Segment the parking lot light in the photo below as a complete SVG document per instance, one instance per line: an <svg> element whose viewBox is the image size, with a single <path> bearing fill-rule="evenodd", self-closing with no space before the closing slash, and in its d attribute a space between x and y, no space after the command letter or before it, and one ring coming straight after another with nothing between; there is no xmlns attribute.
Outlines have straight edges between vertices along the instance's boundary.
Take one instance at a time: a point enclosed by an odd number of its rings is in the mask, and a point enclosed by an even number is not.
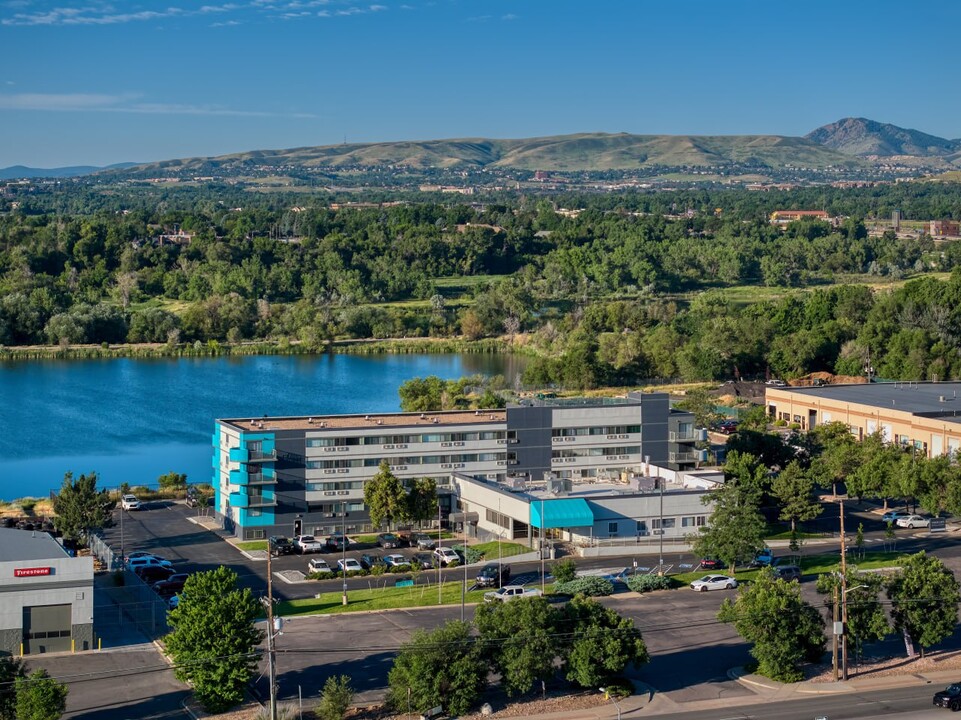
<svg viewBox="0 0 961 720"><path fill-rule="evenodd" d="M614 705L616 709L617 713L617 720L621 720L621 709L619 705L613 695L605 688L601 687L599 691L605 694L605 697L610 700Z"/></svg>

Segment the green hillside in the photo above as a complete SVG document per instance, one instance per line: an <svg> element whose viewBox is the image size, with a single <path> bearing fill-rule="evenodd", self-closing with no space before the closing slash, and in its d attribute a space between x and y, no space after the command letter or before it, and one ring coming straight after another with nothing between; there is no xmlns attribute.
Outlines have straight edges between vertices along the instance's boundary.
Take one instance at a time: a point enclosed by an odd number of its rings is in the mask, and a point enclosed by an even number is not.
<svg viewBox="0 0 961 720"><path fill-rule="evenodd" d="M493 167L553 171L583 171L628 170L653 166L712 166L747 163L774 168L788 166L815 168L834 166L857 167L863 161L802 138L763 135L721 136L645 135L590 133L526 139L462 139L338 145L255 151L217 157L176 160L138 166L134 172L170 169L195 170L235 169L250 165L319 167L374 166L388 165L421 168Z"/></svg>

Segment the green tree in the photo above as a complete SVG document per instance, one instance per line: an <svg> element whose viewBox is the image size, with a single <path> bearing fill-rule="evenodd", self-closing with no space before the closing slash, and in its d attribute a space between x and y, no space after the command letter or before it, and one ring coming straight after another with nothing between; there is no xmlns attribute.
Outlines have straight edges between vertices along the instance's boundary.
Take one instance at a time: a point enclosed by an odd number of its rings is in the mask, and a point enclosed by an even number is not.
<svg viewBox="0 0 961 720"><path fill-rule="evenodd" d="M563 609L562 626L572 633L568 646L563 653L565 657L565 674L568 680L586 688L597 688L608 679L620 674L629 665L639 666L649 660L647 649L639 630L634 627L633 620L621 616L613 610L606 608L593 599L577 596Z"/></svg>
<svg viewBox="0 0 961 720"><path fill-rule="evenodd" d="M849 570L846 578L848 623L845 630L857 657L861 658L864 642L874 640L881 640L889 634L891 629L879 598L880 593L884 584L883 577L875 573L860 573ZM837 572L818 575L816 587L818 592L832 597L825 603L832 603L836 588L840 599L841 587L840 576Z"/></svg>
<svg viewBox="0 0 961 720"><path fill-rule="evenodd" d="M724 599L717 617L722 622L732 624L742 637L753 644L751 654L758 662L758 673L781 682L797 681L802 677L798 666L804 661L815 661L820 658L826 642L822 616L814 607L802 600L798 583L778 579L770 568L759 573L754 583L739 590L736 600Z"/></svg>
<svg viewBox="0 0 961 720"><path fill-rule="evenodd" d="M240 589L237 585L238 575L222 565L217 569L190 575L181 594L179 605L167 615L173 630L165 638L166 648L177 666L175 672L178 679L192 684L198 700L208 712L221 712L242 701L246 687L256 671L258 658L257 647L265 634L254 625L260 609L249 588Z"/></svg>
<svg viewBox="0 0 961 720"><path fill-rule="evenodd" d="M409 642L402 647L388 675L387 703L398 713L406 713L409 707L414 713L425 714L434 707L441 706L447 714L454 716L467 713L480 696L486 684L488 670L477 644L471 636L471 625L458 621L449 621L443 626L432 631L416 630Z"/></svg>
<svg viewBox="0 0 961 720"><path fill-rule="evenodd" d="M66 702L68 691L66 686L50 677L45 669L38 669L26 676L16 678L16 720L57 720L61 718L66 709Z"/></svg>
<svg viewBox="0 0 961 720"><path fill-rule="evenodd" d="M716 425L723 416L717 412L715 399L705 388L699 387L686 391L684 399L676 404L678 408L693 413L695 424L702 428L710 428Z"/></svg>
<svg viewBox="0 0 961 720"><path fill-rule="evenodd" d="M389 529L394 519L405 517L407 496L401 483L391 470L389 464L386 460L382 460L377 473L364 484L364 501L368 508L371 522L374 527L379 527L385 520Z"/></svg>
<svg viewBox="0 0 961 720"><path fill-rule="evenodd" d="M423 477L414 480L407 494L404 515L405 519L416 522L425 522L437 517L438 505L436 482L433 478Z"/></svg>
<svg viewBox="0 0 961 720"><path fill-rule="evenodd" d="M161 489L182 489L186 487L188 475L171 471L158 477L158 484Z"/></svg>
<svg viewBox="0 0 961 720"><path fill-rule="evenodd" d="M398 390L401 401L401 410L405 412L426 412L439 411L443 409L443 396L445 392L447 383L442 379L436 376L429 376L425 378L413 378L403 383Z"/></svg>
<svg viewBox="0 0 961 720"><path fill-rule="evenodd" d="M16 702L16 679L24 677L25 673L22 661L10 656L0 656L0 720L16 720L15 710Z"/></svg>
<svg viewBox="0 0 961 720"><path fill-rule="evenodd" d="M790 521L792 533L796 530L796 525L798 521L812 520L823 512L823 508L814 493L814 482L807 471L796 461L792 461L772 480L772 491L781 506L780 520Z"/></svg>
<svg viewBox="0 0 961 720"><path fill-rule="evenodd" d="M575 561L572 558L566 557L554 564L552 568L552 574L556 582L561 583L565 583L574 580L577 574L577 569Z"/></svg>
<svg viewBox="0 0 961 720"><path fill-rule="evenodd" d="M350 683L350 677L344 675L328 677L323 688L321 700L314 714L321 720L343 720L353 699L354 693Z"/></svg>
<svg viewBox="0 0 961 720"><path fill-rule="evenodd" d="M107 491L96 489L97 473L82 474L75 481L72 472L67 472L61 489L54 501L53 508L57 517L56 526L65 538L84 542L91 531L112 525L111 515L116 503L111 500Z"/></svg>
<svg viewBox="0 0 961 720"><path fill-rule="evenodd" d="M500 674L503 687L509 696L527 692L536 680L549 680L555 672L554 664L561 651L557 630L561 615L542 596L501 603L486 603L478 606L475 616L475 623L480 633L486 654L494 671Z"/></svg>
<svg viewBox="0 0 961 720"><path fill-rule="evenodd" d="M925 649L952 635L958 622L958 605L961 600L958 583L952 571L943 565L941 560L922 551L909 557L902 566L902 570L891 582L888 588L888 596L891 601L891 614L895 630L899 632L905 632L918 647L923 658Z"/></svg>
<svg viewBox="0 0 961 720"><path fill-rule="evenodd" d="M702 503L712 505L710 521L707 526L700 528L698 534L690 536L695 553L703 557L714 557L725 563L733 573L737 563L752 559L764 546L763 537L765 522L759 508L764 470L752 456L734 452L729 455L725 468L725 484L702 497Z"/></svg>

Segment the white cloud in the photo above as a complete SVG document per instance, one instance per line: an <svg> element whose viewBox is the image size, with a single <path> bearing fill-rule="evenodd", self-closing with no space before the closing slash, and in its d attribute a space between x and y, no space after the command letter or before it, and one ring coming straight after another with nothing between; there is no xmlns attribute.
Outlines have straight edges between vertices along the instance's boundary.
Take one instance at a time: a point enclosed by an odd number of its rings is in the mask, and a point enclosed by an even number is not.
<svg viewBox="0 0 961 720"><path fill-rule="evenodd" d="M507 14L503 16L502 15L501 20L507 21L510 21L518 19L518 16L514 14Z"/></svg>
<svg viewBox="0 0 961 720"><path fill-rule="evenodd" d="M172 103L142 102L138 94L128 93L115 95L90 93L69 93L53 94L31 93L7 94L0 93L0 111L95 112L107 112L141 114L252 117L287 117L301 119L315 118L314 115L306 113L284 113L250 110L242 110L213 105L199 105Z"/></svg>

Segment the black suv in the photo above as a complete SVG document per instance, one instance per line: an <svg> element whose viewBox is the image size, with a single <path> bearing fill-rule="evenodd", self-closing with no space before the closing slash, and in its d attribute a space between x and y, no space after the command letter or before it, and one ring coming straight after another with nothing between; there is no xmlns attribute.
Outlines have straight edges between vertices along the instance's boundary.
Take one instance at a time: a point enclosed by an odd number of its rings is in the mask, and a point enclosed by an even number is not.
<svg viewBox="0 0 961 720"><path fill-rule="evenodd" d="M937 692L933 698L933 706L948 708L955 712L961 709L961 684L952 684L942 691Z"/></svg>
<svg viewBox="0 0 961 720"><path fill-rule="evenodd" d="M511 568L507 565L488 564L481 569L476 578L477 585L484 587L499 587L509 582L511 577Z"/></svg>
<svg viewBox="0 0 961 720"><path fill-rule="evenodd" d="M276 557L279 556L293 554L295 548L290 539L284 536L271 536L268 541L269 551L271 555Z"/></svg>
<svg viewBox="0 0 961 720"><path fill-rule="evenodd" d="M376 544L381 547L387 549L392 549L400 547L401 541L399 537L392 533L380 533L376 539Z"/></svg>

